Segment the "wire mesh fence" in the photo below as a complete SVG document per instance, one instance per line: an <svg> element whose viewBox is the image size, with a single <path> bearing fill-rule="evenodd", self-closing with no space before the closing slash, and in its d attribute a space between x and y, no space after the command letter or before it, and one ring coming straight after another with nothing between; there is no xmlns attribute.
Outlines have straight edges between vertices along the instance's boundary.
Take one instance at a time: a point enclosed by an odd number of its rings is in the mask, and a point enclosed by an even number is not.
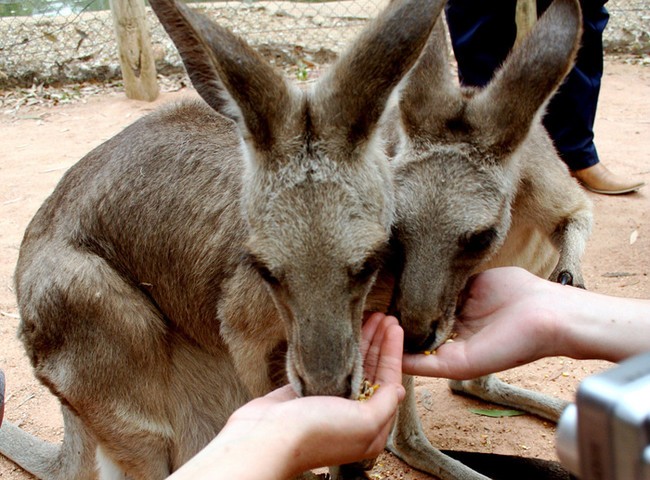
<svg viewBox="0 0 650 480"><path fill-rule="evenodd" d="M112 17L107 0L0 0L0 87L22 86L91 80L104 81L120 78L120 71ZM344 48L370 18L374 17L386 4L388 0L351 0L320 2L302 2L242 0L199 3L193 5L242 36L262 51L271 61L300 65L313 63L328 63ZM612 17L604 35L606 52L636 55L647 58L650 54L650 0L610 0L607 6ZM164 74L181 69L180 59L167 36L151 11L146 9L158 71Z"/></svg>

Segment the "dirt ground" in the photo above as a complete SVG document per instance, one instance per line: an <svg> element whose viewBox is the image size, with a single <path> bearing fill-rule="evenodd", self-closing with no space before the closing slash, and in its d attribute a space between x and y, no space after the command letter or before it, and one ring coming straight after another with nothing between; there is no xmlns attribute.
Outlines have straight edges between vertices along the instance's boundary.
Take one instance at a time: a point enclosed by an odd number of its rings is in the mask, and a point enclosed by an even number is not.
<svg viewBox="0 0 650 480"><path fill-rule="evenodd" d="M0 250L0 368L5 371L7 384L6 418L44 439L57 442L62 436L62 423L57 402L33 377L30 366L16 337L18 318L12 283L12 276L23 232L32 215L54 187L64 171L90 150L160 104L194 92L182 90L163 94L154 104L128 100L119 91L89 98L83 102L49 108L40 106L26 107L0 115ZM530 416L491 418L470 413L469 408L491 408L487 404L450 394L444 380L418 378L418 399L425 430L434 446L443 448L462 449L554 459L554 425ZM595 218L594 231L584 259L584 270L588 289L613 295L650 298L650 190L649 186L635 194L616 197L589 194L594 202ZM650 68L616 61L607 61L596 130L597 142L603 162L615 172L643 179L650 184ZM551 358L504 373L501 377L517 385L571 399L579 380L610 365L604 362ZM372 474L374 478L424 480L432 477L412 470L388 454L384 454ZM10 480L33 478L6 460L0 457L0 478Z"/></svg>

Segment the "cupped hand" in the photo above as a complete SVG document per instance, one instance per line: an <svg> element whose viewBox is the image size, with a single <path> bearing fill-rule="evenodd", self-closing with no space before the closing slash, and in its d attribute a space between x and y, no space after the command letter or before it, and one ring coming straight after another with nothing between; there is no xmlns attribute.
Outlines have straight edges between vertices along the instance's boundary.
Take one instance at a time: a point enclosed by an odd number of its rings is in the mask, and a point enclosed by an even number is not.
<svg viewBox="0 0 650 480"><path fill-rule="evenodd" d="M557 311L562 309L558 304L562 301L555 288L572 288L553 284L517 267L503 267L482 272L468 282L457 318L456 335L453 342L445 343L432 355L408 354L404 356L403 369L407 374L458 379L468 379L505 370L531 362L554 353L553 339L554 331L553 326L558 317Z"/></svg>
<svg viewBox="0 0 650 480"><path fill-rule="evenodd" d="M404 390L401 384L401 369L403 332L396 319L378 313L370 316L364 324L361 347L367 379L380 386L367 401L350 400L336 397L318 396L299 398L289 384L250 402L235 412L217 438L222 445L238 442L250 442L250 448L273 449L287 469L283 475L288 477L319 466L344 464L376 456L383 450L399 403L404 398Z"/></svg>

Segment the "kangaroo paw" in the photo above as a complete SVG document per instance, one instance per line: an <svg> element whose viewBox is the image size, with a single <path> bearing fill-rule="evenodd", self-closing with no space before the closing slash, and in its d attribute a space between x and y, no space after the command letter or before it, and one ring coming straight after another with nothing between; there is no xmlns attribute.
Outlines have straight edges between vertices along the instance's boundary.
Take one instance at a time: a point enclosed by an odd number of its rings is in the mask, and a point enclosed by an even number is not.
<svg viewBox="0 0 650 480"><path fill-rule="evenodd" d="M570 271L566 270L561 270L560 272L551 276L550 280L562 285L566 285L573 286L579 288L585 289L584 282L576 278Z"/></svg>
<svg viewBox="0 0 650 480"><path fill-rule="evenodd" d="M567 271L562 271L559 276L558 279L558 283L562 284L563 285L573 285L573 277L571 273Z"/></svg>
<svg viewBox="0 0 650 480"><path fill-rule="evenodd" d="M489 402L521 410L552 421L557 422L567 402L558 398L505 383L494 375L489 375L475 379L463 381L449 380L450 387L453 393L473 396Z"/></svg>

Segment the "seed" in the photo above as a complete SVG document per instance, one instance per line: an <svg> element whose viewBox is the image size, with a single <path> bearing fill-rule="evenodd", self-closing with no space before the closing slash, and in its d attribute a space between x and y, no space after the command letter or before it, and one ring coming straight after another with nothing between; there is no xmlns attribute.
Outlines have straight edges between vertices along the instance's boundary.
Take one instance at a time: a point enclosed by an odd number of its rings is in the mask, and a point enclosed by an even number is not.
<svg viewBox="0 0 650 480"><path fill-rule="evenodd" d="M365 401L369 399L379 387L379 384L372 384L367 379L362 382L360 389L360 392L358 397L358 401Z"/></svg>

